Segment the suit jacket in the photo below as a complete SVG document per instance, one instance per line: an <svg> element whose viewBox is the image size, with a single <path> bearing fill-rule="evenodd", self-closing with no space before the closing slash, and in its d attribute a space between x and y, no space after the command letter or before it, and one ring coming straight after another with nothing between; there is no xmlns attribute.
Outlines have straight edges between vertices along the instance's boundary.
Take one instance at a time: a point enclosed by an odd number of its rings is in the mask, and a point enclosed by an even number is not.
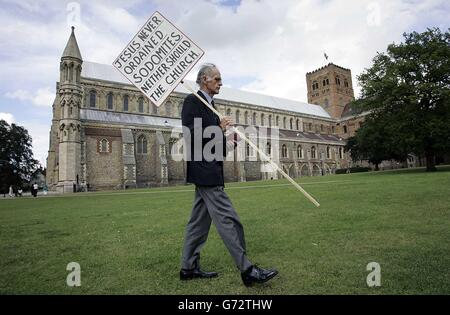
<svg viewBox="0 0 450 315"><path fill-rule="evenodd" d="M188 135L184 135L186 143L190 142L186 150L190 150L190 159L187 160L187 171L186 182L201 186L224 186L223 160L226 155L226 140L223 132L220 128L220 118L215 114L193 94L189 94L184 101L182 111L182 125L190 130L190 139L186 139ZM214 138L212 137L201 137L202 142L201 146L202 152L196 154L201 154L201 160L195 161L194 140L194 132L200 132L203 136L204 129L210 126L219 126L220 134L212 134L216 137L220 137L215 139L223 149L223 157L208 162L203 155L203 150L206 144ZM202 122L201 129L194 130L194 118L201 118ZM197 94L201 97L206 100L202 93L198 90Z"/></svg>

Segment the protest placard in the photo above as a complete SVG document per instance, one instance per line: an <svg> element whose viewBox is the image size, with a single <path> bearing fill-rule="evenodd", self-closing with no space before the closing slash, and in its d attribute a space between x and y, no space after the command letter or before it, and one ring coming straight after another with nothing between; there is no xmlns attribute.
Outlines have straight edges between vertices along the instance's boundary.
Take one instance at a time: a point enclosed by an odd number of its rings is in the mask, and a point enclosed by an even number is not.
<svg viewBox="0 0 450 315"><path fill-rule="evenodd" d="M203 50L199 47L180 30L158 12L155 12L118 56L113 64L124 76L157 106L161 106L166 99L203 55Z"/></svg>

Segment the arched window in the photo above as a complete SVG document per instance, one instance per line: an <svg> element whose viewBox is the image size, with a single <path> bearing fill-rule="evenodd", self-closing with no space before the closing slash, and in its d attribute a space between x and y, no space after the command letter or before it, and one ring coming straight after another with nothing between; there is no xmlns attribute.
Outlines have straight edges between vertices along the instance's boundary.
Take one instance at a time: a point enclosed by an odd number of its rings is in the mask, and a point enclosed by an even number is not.
<svg viewBox="0 0 450 315"><path fill-rule="evenodd" d="M339 157L340 159L344 159L344 150L341 146L339 149Z"/></svg>
<svg viewBox="0 0 450 315"><path fill-rule="evenodd" d="M93 90L91 92L90 90L89 97L89 106L93 108L97 107L96 106L96 92L97 91Z"/></svg>
<svg viewBox="0 0 450 315"><path fill-rule="evenodd" d="M290 129L293 130L293 118L291 118L290 121Z"/></svg>
<svg viewBox="0 0 450 315"><path fill-rule="evenodd" d="M269 115L268 120L268 126L271 127L272 127L272 115Z"/></svg>
<svg viewBox="0 0 450 315"><path fill-rule="evenodd" d="M313 131L312 130L313 126L312 128L312 123L309 123L308 126L309 131Z"/></svg>
<svg viewBox="0 0 450 315"><path fill-rule="evenodd" d="M109 141L106 139L101 139L99 145L99 152L102 153L108 153L109 151Z"/></svg>
<svg viewBox="0 0 450 315"><path fill-rule="evenodd" d="M109 93L107 97L107 108L111 110L113 109L113 94L111 93Z"/></svg>
<svg viewBox="0 0 450 315"><path fill-rule="evenodd" d="M337 85L340 85L340 80L339 76L336 76L335 80Z"/></svg>
<svg viewBox="0 0 450 315"><path fill-rule="evenodd" d="M74 64L72 64L74 63L70 64L69 71L69 80L71 83L74 79L74 75L73 77L74 71Z"/></svg>
<svg viewBox="0 0 450 315"><path fill-rule="evenodd" d="M300 130L300 121L298 118L296 121L296 129L299 130Z"/></svg>
<svg viewBox="0 0 450 315"><path fill-rule="evenodd" d="M344 87L348 88L349 86L349 84L347 80L344 80Z"/></svg>
<svg viewBox="0 0 450 315"><path fill-rule="evenodd" d="M329 85L329 79L327 77L326 81L326 85Z"/></svg>
<svg viewBox="0 0 450 315"><path fill-rule="evenodd" d="M316 159L316 155L317 157L316 153L316 149L314 145L311 149L311 157L312 159Z"/></svg>
<svg viewBox="0 0 450 315"><path fill-rule="evenodd" d="M171 116L172 114L172 105L173 105L171 101L170 100L165 103L166 114L167 116Z"/></svg>
<svg viewBox="0 0 450 315"><path fill-rule="evenodd" d="M127 95L126 94L123 98L123 111L128 111L129 107L129 96Z"/></svg>
<svg viewBox="0 0 450 315"><path fill-rule="evenodd" d="M227 109L226 114L226 116L231 117L232 113L231 109Z"/></svg>
<svg viewBox="0 0 450 315"><path fill-rule="evenodd" d="M140 154L147 154L147 140L145 136L144 135L140 135L137 142L137 153Z"/></svg>
<svg viewBox="0 0 450 315"><path fill-rule="evenodd" d="M323 83L323 87L325 87L326 83L326 82L325 78L322 83Z"/></svg>
<svg viewBox="0 0 450 315"><path fill-rule="evenodd" d="M236 123L240 123L240 112L238 109L235 114L236 117L235 122Z"/></svg>
<svg viewBox="0 0 450 315"><path fill-rule="evenodd" d="M246 145L246 156L249 157L253 157L254 155L253 149L247 142Z"/></svg>
<svg viewBox="0 0 450 315"><path fill-rule="evenodd" d="M144 111L144 98L142 97L140 97L138 101L138 109L139 113L143 113Z"/></svg>
<svg viewBox="0 0 450 315"><path fill-rule="evenodd" d="M288 156L288 152L287 147L288 146L284 145L282 147L282 156L283 158L287 158Z"/></svg>
<svg viewBox="0 0 450 315"><path fill-rule="evenodd" d="M276 116L276 126L279 127L279 116Z"/></svg>
<svg viewBox="0 0 450 315"><path fill-rule="evenodd" d="M261 113L261 126L264 126L264 118L265 118L263 113L262 115Z"/></svg>
<svg viewBox="0 0 450 315"><path fill-rule="evenodd" d="M249 124L248 119L248 112L246 111L244 115L244 122L247 126Z"/></svg>
<svg viewBox="0 0 450 315"><path fill-rule="evenodd" d="M300 159L304 158L303 157L303 150L301 145L300 144L297 148L297 157Z"/></svg>
<svg viewBox="0 0 450 315"><path fill-rule="evenodd" d="M330 147L327 147L326 152L327 159L331 159L331 151Z"/></svg>
<svg viewBox="0 0 450 315"><path fill-rule="evenodd" d="M256 125L257 123L256 113L253 113L253 122L252 120L253 125Z"/></svg>
<svg viewBox="0 0 450 315"><path fill-rule="evenodd" d="M286 124L286 117L284 117L283 120L283 128L286 129L287 129Z"/></svg>
<svg viewBox="0 0 450 315"><path fill-rule="evenodd" d="M347 131L347 127L345 124L343 127L344 133L347 133L348 129Z"/></svg>
<svg viewBox="0 0 450 315"><path fill-rule="evenodd" d="M269 156L271 156L271 145L269 141L266 146L266 154Z"/></svg>
<svg viewBox="0 0 450 315"><path fill-rule="evenodd" d="M320 126L321 133L322 132L323 134L324 130L324 127L322 123Z"/></svg>

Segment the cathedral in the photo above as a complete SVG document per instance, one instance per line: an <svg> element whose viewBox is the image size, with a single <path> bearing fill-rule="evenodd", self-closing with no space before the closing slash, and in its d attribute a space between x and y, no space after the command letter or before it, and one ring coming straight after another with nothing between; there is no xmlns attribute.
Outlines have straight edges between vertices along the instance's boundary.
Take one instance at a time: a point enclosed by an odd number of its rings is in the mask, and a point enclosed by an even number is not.
<svg viewBox="0 0 450 315"><path fill-rule="evenodd" d="M63 193L67 192L134 188L185 184L185 162L175 156L182 155L183 148L179 140L183 138L180 118L183 101L189 92L182 86L178 86L162 106L156 107L111 65L100 64L83 60L73 29L60 61L60 78L56 85L56 96L53 105L53 114L47 163L47 185L49 189ZM260 149L269 154L287 174L294 178L306 176L321 176L334 174L337 169L352 167L352 163L349 154L343 151L347 138L353 135L364 119L365 113L357 114L353 113L349 104L355 99L350 70L331 63L306 75L308 90L308 103L301 102L224 87L215 98L216 107L222 114L232 117L237 126L269 129L264 139L257 139ZM224 163L225 182L278 179L279 175L257 157L257 153L248 144L242 151L244 159L227 159ZM271 146L271 134L277 134L277 146Z"/></svg>

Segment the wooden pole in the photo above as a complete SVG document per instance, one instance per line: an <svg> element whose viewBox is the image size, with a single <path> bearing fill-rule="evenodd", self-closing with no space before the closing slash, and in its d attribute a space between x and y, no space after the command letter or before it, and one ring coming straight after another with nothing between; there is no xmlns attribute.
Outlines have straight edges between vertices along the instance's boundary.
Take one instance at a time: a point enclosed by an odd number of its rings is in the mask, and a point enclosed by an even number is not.
<svg viewBox="0 0 450 315"><path fill-rule="evenodd" d="M233 131L239 135L243 139L254 149L259 153L263 160L267 161L291 183L308 199L317 207L320 207L320 204L309 194L296 182L285 172L269 157L263 152L249 139L241 132L237 128L233 126ZM218 116L221 121L224 116L222 115L206 101L201 97L185 82L181 81L182 84L201 101L206 106L211 110Z"/></svg>

